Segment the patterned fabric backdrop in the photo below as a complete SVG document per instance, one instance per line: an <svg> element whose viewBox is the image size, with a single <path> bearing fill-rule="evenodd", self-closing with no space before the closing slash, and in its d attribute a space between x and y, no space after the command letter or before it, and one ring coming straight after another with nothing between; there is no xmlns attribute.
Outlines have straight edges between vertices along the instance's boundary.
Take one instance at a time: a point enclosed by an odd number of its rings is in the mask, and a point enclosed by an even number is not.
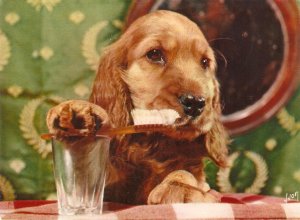
<svg viewBox="0 0 300 220"><path fill-rule="evenodd" d="M41 139L39 134L47 132L45 124L45 116L48 109L64 100L71 99L87 99L100 55L103 47L113 42L120 34L124 19L131 1L129 0L0 0L0 104L0 200L27 199L48 199L55 198L55 189L52 172L52 163L50 143ZM232 167L221 171L208 160L206 168L210 184L215 188L224 192L246 192L268 194L282 196L300 191L300 87L287 106L280 110L276 116L257 129L245 135L234 138L230 147L231 151L230 160Z"/></svg>

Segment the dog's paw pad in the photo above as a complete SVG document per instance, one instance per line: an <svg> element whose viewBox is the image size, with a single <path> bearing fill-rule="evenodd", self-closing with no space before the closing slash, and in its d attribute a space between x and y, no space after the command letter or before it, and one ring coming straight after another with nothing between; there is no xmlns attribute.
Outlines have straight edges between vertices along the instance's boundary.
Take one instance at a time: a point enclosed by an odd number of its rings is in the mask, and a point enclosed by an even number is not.
<svg viewBox="0 0 300 220"><path fill-rule="evenodd" d="M66 132L78 134L89 134L97 132L102 126L108 124L108 116L105 111L100 107L94 104L85 101L77 100L70 101L64 102L57 106L56 106L49 111L47 117L47 124L50 132L55 134L60 133Z"/></svg>

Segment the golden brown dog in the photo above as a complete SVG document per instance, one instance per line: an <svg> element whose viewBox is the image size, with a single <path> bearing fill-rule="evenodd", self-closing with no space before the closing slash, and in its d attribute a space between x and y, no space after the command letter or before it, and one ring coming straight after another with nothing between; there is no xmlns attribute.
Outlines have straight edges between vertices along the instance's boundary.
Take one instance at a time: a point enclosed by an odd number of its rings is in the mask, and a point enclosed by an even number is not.
<svg viewBox="0 0 300 220"><path fill-rule="evenodd" d="M105 191L105 200L110 201L134 204L157 204L162 203L185 202L217 201L216 197L210 193L203 170L202 158L208 156L221 166L226 166L227 147L227 135L220 121L219 86L215 76L216 64L213 51L196 24L180 14L168 11L157 11L137 19L118 40L105 51L102 57L89 102L72 100L58 105L49 111L47 121L50 132L61 134L70 130L80 130L92 134L102 126L118 127L132 125L133 121L131 113L131 109L172 109L177 111L182 119L172 133L148 133L118 136L112 140L110 151L109 174Z"/></svg>

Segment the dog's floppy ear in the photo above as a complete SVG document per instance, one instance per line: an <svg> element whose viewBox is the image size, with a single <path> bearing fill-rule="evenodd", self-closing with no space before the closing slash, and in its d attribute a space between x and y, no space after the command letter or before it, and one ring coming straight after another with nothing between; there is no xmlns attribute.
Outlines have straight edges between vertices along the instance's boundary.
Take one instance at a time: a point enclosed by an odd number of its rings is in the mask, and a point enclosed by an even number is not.
<svg viewBox="0 0 300 220"><path fill-rule="evenodd" d="M130 112L132 107L131 106L131 101L129 95L128 87L122 79L122 75L127 65L126 55L126 50L118 41L105 50L101 58L96 78L95 78L92 92L90 97L90 101L98 105L107 111L111 122L113 127L117 127L126 126L130 124L131 120Z"/></svg>
<svg viewBox="0 0 300 220"><path fill-rule="evenodd" d="M223 126L220 121L216 120L213 126L209 132L205 135L205 140L204 140L206 148L207 151L210 157L210 158L214 160L216 164L222 167L226 167L227 166L227 162L228 148L227 150L228 139L227 134Z"/></svg>
<svg viewBox="0 0 300 220"><path fill-rule="evenodd" d="M214 81L215 87L215 95L213 99L213 124L211 129L205 134L204 139L204 143L206 147L206 149L211 159L213 159L216 164L222 167L226 167L227 165L227 160L228 150L227 146L229 142L228 139L228 135L223 125L220 120L221 112L220 100L219 91L219 87L218 83L215 79Z"/></svg>

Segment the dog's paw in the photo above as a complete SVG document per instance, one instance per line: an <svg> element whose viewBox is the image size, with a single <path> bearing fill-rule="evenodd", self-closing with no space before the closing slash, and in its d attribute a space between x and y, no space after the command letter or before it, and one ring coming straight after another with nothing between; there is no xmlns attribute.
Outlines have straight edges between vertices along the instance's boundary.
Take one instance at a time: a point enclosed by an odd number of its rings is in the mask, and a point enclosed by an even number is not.
<svg viewBox="0 0 300 220"><path fill-rule="evenodd" d="M219 197L209 192L209 187L207 188L208 185L202 184L202 187L200 189L198 182L192 174L186 171L182 170L178 170L171 173L163 180L163 182L156 186L150 193L148 197L147 204L160 204L181 203L185 203L208 202L219 202Z"/></svg>
<svg viewBox="0 0 300 220"><path fill-rule="evenodd" d="M93 134L103 126L108 126L109 122L109 118L106 111L99 106L89 102L80 100L71 100L62 103L50 109L47 115L47 125L50 133L56 134L60 135L65 133L80 134Z"/></svg>

